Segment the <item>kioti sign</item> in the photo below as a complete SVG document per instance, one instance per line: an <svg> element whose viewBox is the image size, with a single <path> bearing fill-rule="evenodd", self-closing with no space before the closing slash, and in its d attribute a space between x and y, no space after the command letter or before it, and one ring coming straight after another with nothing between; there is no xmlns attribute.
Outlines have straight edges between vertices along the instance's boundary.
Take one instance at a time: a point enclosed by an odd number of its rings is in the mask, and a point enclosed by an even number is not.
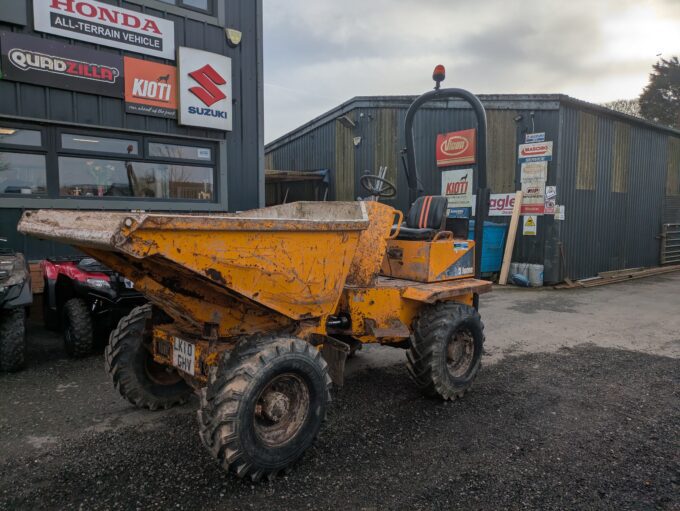
<svg viewBox="0 0 680 511"><path fill-rule="evenodd" d="M228 131L233 130L232 109L232 76L231 59L222 55L184 47L179 47L179 87L180 91L179 124Z"/></svg>
<svg viewBox="0 0 680 511"><path fill-rule="evenodd" d="M0 43L2 50L2 67L3 77L8 80L37 84L52 87L120 98L123 94L123 60L120 56L17 33L0 32Z"/></svg>
<svg viewBox="0 0 680 511"><path fill-rule="evenodd" d="M175 49L174 22L93 0L33 0L35 26L35 30L71 38L168 59L174 59Z"/></svg>
<svg viewBox="0 0 680 511"><path fill-rule="evenodd" d="M126 112L131 113L175 119L177 115L177 71L175 67L132 58L126 56L124 60Z"/></svg>
<svg viewBox="0 0 680 511"><path fill-rule="evenodd" d="M476 129L467 130L438 135L436 148L437 166L442 167L473 164L476 162Z"/></svg>
<svg viewBox="0 0 680 511"><path fill-rule="evenodd" d="M460 208L472 208L473 169L463 169L461 170L451 170L442 172L442 195L447 196L449 210Z"/></svg>

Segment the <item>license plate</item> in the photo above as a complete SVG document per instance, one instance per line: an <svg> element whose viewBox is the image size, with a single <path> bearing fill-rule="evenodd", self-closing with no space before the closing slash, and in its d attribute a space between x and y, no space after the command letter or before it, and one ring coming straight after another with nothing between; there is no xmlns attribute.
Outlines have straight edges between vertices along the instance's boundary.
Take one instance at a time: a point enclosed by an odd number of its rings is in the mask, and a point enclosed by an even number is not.
<svg viewBox="0 0 680 511"><path fill-rule="evenodd" d="M134 283L131 281L125 278L123 280L125 288L129 289L133 289L134 287Z"/></svg>
<svg viewBox="0 0 680 511"><path fill-rule="evenodd" d="M193 376L195 373L195 345L178 338L174 336L173 353L173 365L178 369Z"/></svg>

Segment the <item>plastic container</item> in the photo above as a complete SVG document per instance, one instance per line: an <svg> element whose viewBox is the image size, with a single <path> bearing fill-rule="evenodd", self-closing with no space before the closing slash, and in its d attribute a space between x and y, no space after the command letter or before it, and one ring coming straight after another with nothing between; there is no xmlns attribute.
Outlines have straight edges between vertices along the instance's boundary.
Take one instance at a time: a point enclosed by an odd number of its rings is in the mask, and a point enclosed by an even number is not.
<svg viewBox="0 0 680 511"><path fill-rule="evenodd" d="M484 223L484 236L482 250L482 263L481 274L490 274L500 272L504 254L505 242L508 229L508 224L499 224L488 221ZM470 219L468 238L473 241L474 235L475 221Z"/></svg>
<svg viewBox="0 0 680 511"><path fill-rule="evenodd" d="M544 283L544 265L532 264L534 265L528 265L528 276L531 287L543 287Z"/></svg>

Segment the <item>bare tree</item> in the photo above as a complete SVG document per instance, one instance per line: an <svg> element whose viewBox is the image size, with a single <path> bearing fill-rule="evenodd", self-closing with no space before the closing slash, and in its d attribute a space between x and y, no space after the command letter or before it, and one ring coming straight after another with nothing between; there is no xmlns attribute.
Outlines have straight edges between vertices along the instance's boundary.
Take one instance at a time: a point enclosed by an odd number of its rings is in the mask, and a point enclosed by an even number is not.
<svg viewBox="0 0 680 511"><path fill-rule="evenodd" d="M605 103L601 105L612 110L629 115L637 117L641 117L640 108L640 104L638 99L620 99Z"/></svg>

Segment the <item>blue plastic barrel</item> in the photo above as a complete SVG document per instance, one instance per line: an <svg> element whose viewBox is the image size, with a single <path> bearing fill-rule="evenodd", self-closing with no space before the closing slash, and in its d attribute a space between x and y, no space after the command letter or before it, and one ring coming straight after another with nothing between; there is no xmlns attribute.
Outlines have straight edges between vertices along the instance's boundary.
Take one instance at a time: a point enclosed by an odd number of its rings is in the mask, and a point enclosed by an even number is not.
<svg viewBox="0 0 680 511"><path fill-rule="evenodd" d="M481 274L490 274L500 272L504 254L505 242L508 229L508 224L499 224L488 221L484 223L484 235L482 251L482 263ZM475 220L470 220L469 225L469 232L468 236L470 240L474 239Z"/></svg>

